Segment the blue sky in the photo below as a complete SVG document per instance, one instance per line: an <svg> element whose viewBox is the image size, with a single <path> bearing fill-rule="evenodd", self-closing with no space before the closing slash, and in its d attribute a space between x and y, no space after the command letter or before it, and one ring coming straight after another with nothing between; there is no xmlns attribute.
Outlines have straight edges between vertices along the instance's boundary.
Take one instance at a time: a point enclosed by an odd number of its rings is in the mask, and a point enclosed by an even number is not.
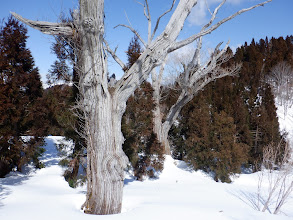
<svg viewBox="0 0 293 220"><path fill-rule="evenodd" d="M252 39L259 40L260 38L293 35L293 15L292 11L293 7L293 0L274 0L270 3L239 16L220 27L220 28L204 38L204 42L205 48L212 48L222 41L226 42L230 40L230 45L233 49L242 44L246 41L250 43ZM128 29L122 28L112 29L118 24L128 24L128 18L133 27L139 32L145 40L147 37L147 22L143 14L143 8L134 0L105 0L105 7L106 17L105 21L106 29L106 38L112 48L118 47L117 54L126 62L125 52L133 35ZM0 18L8 17L11 10L27 18L34 20L44 20L54 22L58 21L59 16L62 11L68 13L69 9L78 8L78 0L6 0L1 3L0 12ZM45 76L56 58L51 52L50 48L53 41L53 37L45 35L28 27L28 32L29 38L27 44L33 55L36 65L39 69L43 80L45 80ZM191 13L179 38L183 39L193 34L198 32L204 21L209 20L209 14L205 3L199 1L198 4ZM227 0L227 2L222 8L217 17L216 21L230 15L239 10L253 5L262 2L261 0ZM154 25L157 17L170 7L172 0L149 0L151 13ZM114 61L109 60L109 73L115 72L118 77L122 73L119 67ZM210 9L213 10L222 0L207 0ZM158 33L160 32L168 20L171 13L161 22L161 28ZM142 2L144 0L137 0Z"/></svg>

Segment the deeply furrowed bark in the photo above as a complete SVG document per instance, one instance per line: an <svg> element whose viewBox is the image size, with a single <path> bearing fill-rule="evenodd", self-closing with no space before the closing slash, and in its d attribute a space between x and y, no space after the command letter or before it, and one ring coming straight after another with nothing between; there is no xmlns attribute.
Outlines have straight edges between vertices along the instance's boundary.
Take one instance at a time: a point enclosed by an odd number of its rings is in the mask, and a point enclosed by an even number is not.
<svg viewBox="0 0 293 220"><path fill-rule="evenodd" d="M91 107L98 106L98 112L94 111L95 113L87 120L86 129L88 132L87 136L88 144L88 159L87 170L88 180L86 201L84 205L84 209L86 213L103 215L108 214L116 214L121 212L123 190L124 172L123 168L125 168L128 160L120 147L123 142L123 137L121 131L121 114L114 102L113 97L101 99L101 105L95 104Z"/></svg>
<svg viewBox="0 0 293 220"><path fill-rule="evenodd" d="M168 137L169 129L165 126L162 124L162 115L161 110L159 105L160 105L158 98L160 98L160 96L156 96L155 94L156 90L154 90L154 96L153 94L155 104L156 106L153 112L153 121L154 125L153 130L154 132L157 136L158 140L164 148L165 150L165 154L167 155L171 155L171 151L169 142Z"/></svg>
<svg viewBox="0 0 293 220"><path fill-rule="evenodd" d="M86 213L103 215L108 214L115 214L121 212L123 190L124 172L128 160L121 147L124 141L121 130L121 119L124 112L126 104L118 101L116 93L108 91L107 78L107 62L103 47L104 23L104 1L92 1L80 0L81 7L80 16L81 29L79 31L82 41L81 56L81 67L80 91L82 95L81 105L84 111L85 119L85 128L87 140L87 153L88 157L87 172L88 177L87 196L84 208Z"/></svg>

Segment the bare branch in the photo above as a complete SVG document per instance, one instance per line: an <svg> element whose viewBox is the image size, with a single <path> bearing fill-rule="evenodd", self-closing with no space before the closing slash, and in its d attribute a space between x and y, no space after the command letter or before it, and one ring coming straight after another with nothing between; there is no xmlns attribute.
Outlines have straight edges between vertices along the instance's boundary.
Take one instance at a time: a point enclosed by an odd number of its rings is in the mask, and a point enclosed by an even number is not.
<svg viewBox="0 0 293 220"><path fill-rule="evenodd" d="M224 49L223 49L219 52L218 50L220 46L223 43L219 43L212 54L211 55L209 60L201 67L193 71L196 71L194 72L189 73L190 77L188 82L190 85L194 85L195 84L206 75L207 75L212 72L215 73L221 68L221 64L222 64L226 62L230 59L232 55L225 54L228 48L229 42L228 42L225 47ZM222 78L220 77L219 77L217 78Z"/></svg>
<svg viewBox="0 0 293 220"><path fill-rule="evenodd" d="M160 86L161 84L163 75L165 68L167 57L166 57L160 68L160 69L158 77L158 81L160 82Z"/></svg>
<svg viewBox="0 0 293 220"><path fill-rule="evenodd" d="M106 49L111 55L116 62L120 65L123 70L127 69L126 65L125 65L121 59L116 55L114 51L112 51L109 45L105 39L104 38L104 43L106 47ZM115 50L116 52L116 49Z"/></svg>
<svg viewBox="0 0 293 220"><path fill-rule="evenodd" d="M169 128L175 121L184 105L185 105L201 90L209 83L217 79L222 78L226 76L232 76L238 73L242 65L238 64L232 65L231 67L223 68L220 66L225 62L226 62L230 59L232 55L226 54L229 42L227 44L224 49L219 52L219 48L221 43L215 48L214 52L211 56L207 63L201 66L199 62L200 50L202 46L202 42L200 37L197 49L194 54L192 61L184 68L184 72L177 79L181 89L181 93L176 102L170 109L165 121L163 125Z"/></svg>
<svg viewBox="0 0 293 220"><path fill-rule="evenodd" d="M45 34L52 35L58 35L69 36L67 37L73 36L74 31L71 23L54 23L42 21L34 21L24 18L16 13L12 12L10 12L15 18L21 21L31 27L40 31Z"/></svg>
<svg viewBox="0 0 293 220"><path fill-rule="evenodd" d="M173 8L175 4L176 0L173 0L173 2L171 8L169 9L160 16L159 17L157 20L156 25L152 34L151 39L152 41L153 39L155 34L158 28L160 21L161 18L171 11L172 11Z"/></svg>
<svg viewBox="0 0 293 220"><path fill-rule="evenodd" d="M133 33L137 36L144 46L144 47L148 47L147 46L146 42L142 39L138 32L135 30L130 26L122 24L118 24L120 25L117 25L113 28L116 28L120 26L123 27L130 29Z"/></svg>
<svg viewBox="0 0 293 220"><path fill-rule="evenodd" d="M220 26L226 22L245 12L249 11L260 6L263 6L268 3L272 1L273 0L269 0L262 3L252 6L252 7L240 10L234 14L224 19L223 19L208 29L200 31L198 34L193 35L186 39L181 41L174 44L174 46L171 46L168 51L169 53L180 48L189 44L193 42L200 37L208 34L215 30Z"/></svg>
<svg viewBox="0 0 293 220"><path fill-rule="evenodd" d="M212 15L212 13L208 5L207 0L205 0L205 3L208 10L211 15Z"/></svg>
<svg viewBox="0 0 293 220"><path fill-rule="evenodd" d="M151 38L151 17L150 12L149 5L147 0L145 0L147 10L147 14L149 15L146 16L148 21L148 45L150 44L152 39Z"/></svg>
<svg viewBox="0 0 293 220"><path fill-rule="evenodd" d="M127 11L124 11L125 13L126 18L130 26L132 27L132 25L130 21L126 12Z"/></svg>
<svg viewBox="0 0 293 220"><path fill-rule="evenodd" d="M136 1L136 2L144 7L144 14L147 19L148 21L149 19L148 14L146 8L146 4L144 4L140 2ZM146 0L146 2L147 2L147 1Z"/></svg>
<svg viewBox="0 0 293 220"><path fill-rule="evenodd" d="M167 55L165 59L163 62L160 67L160 69L158 75L156 69L153 70L151 74L152 78L152 86L158 90L158 92L162 83L163 74L165 69L167 59Z"/></svg>
<svg viewBox="0 0 293 220"><path fill-rule="evenodd" d="M163 60L167 55L167 51L168 49L178 37L186 19L194 5L196 4L197 0L181 0L178 5L165 28L164 33L155 41L147 47L136 62L132 66L115 85L117 94L121 100L127 100L128 98L142 82L146 80L148 76L154 68L162 64Z"/></svg>
<svg viewBox="0 0 293 220"><path fill-rule="evenodd" d="M145 5L138 1L136 1L136 2L144 7L145 7Z"/></svg>
<svg viewBox="0 0 293 220"><path fill-rule="evenodd" d="M184 90L183 89L175 104L171 107L164 123L164 126L169 128L170 129L173 123L174 123L178 116L181 110L188 102L192 100L193 96L191 96Z"/></svg>
<svg viewBox="0 0 293 220"><path fill-rule="evenodd" d="M145 4L143 4L137 1L136 2L144 7L144 14L146 18L148 21L148 44L147 44L148 46L151 42L151 17L150 12L149 5L147 0L145 0Z"/></svg>
<svg viewBox="0 0 293 220"><path fill-rule="evenodd" d="M202 29L203 30L204 30L210 26L213 22L215 19L217 14L221 7L225 4L226 0L223 0L219 5L214 11L210 20Z"/></svg>
<svg viewBox="0 0 293 220"><path fill-rule="evenodd" d="M197 44L197 48L194 54L191 64L196 65L200 65L200 52L202 48L202 37L200 37Z"/></svg>

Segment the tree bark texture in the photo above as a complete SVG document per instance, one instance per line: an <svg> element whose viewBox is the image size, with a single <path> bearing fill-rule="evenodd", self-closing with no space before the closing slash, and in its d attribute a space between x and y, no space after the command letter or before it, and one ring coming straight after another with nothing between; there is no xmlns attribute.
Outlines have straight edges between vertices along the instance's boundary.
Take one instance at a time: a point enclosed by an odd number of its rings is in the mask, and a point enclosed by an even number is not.
<svg viewBox="0 0 293 220"><path fill-rule="evenodd" d="M86 120L87 144L87 153L88 157L87 164L87 175L88 179L87 188L87 197L84 207L85 213L105 215L106 214L116 214L121 212L123 190L124 172L124 168L126 167L128 160L121 148L123 141L123 137L121 131L121 112L122 112L116 104L115 98L109 97L100 98L99 103L93 102L91 106L91 114L88 115ZM92 97L92 100L99 98L97 97ZM86 102L91 100L83 100Z"/></svg>
<svg viewBox="0 0 293 220"><path fill-rule="evenodd" d="M167 155L171 155L171 151L169 142L168 137L169 129L165 126L162 124L162 114L160 106L160 100L159 102L160 96L157 96L156 91L158 91L154 89L153 96L155 104L155 108L153 112L153 121L154 125L153 130L156 135L158 140L164 148L165 150L165 154Z"/></svg>
<svg viewBox="0 0 293 220"><path fill-rule="evenodd" d="M124 174L123 171L127 164L127 159L122 149L122 145L124 140L121 130L121 122L128 98L148 76L155 67L161 64L167 55L169 46L175 42L183 26L185 21L196 1L181 0L163 33L147 47L145 51L133 65L116 84L114 87L108 87L107 80L107 56L105 53L103 45L104 39L104 1L100 0L92 1L80 0L80 13L79 24L82 42L81 57L81 71L82 75L80 83L85 119L85 127L88 150L88 187L87 197L84 208L87 213L98 214L111 214L120 213L122 200Z"/></svg>
<svg viewBox="0 0 293 220"><path fill-rule="evenodd" d="M160 108L157 104L155 111L154 112L154 131L158 138L158 139L165 149L165 154L170 155L171 155L171 148L170 143L168 137L169 132L172 126L178 117L179 113L180 113L182 108L193 98L193 96L189 96L185 94L182 92L177 101L170 109L164 122L162 120L162 114L160 110Z"/></svg>
<svg viewBox="0 0 293 220"><path fill-rule="evenodd" d="M124 173L128 160L122 149L122 145L124 140L121 130L121 119L126 107L126 102L118 102L117 94L109 89L107 83L107 56L105 53L103 45L104 29L104 0L90 1L80 0L80 28L79 32L82 40L81 55L81 74L79 86L82 95L81 104L84 111L85 121L85 131L87 142L87 153L88 157L87 164L87 174L88 180L86 201L84 207L86 213L103 215L108 214L115 214L121 212L123 189Z"/></svg>

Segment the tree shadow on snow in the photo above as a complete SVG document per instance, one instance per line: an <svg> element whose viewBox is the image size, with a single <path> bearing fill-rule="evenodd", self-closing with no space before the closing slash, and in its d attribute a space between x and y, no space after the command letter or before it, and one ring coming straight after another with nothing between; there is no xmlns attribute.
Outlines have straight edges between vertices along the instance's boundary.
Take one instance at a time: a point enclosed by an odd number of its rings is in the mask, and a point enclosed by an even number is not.
<svg viewBox="0 0 293 220"><path fill-rule="evenodd" d="M44 153L40 159L43 163L44 163L45 167L49 167L54 165L58 165L60 158L59 153L56 147L55 143L52 139L48 138L47 137L45 141L45 145L44 147L46 151Z"/></svg>
<svg viewBox="0 0 293 220"><path fill-rule="evenodd" d="M131 178L125 178L124 181L124 185L128 185L128 184L133 182L136 181L134 177L129 177Z"/></svg>
<svg viewBox="0 0 293 220"><path fill-rule="evenodd" d="M256 192L252 193L247 191L242 190L238 190L236 191L229 191L229 193L237 198L255 210L260 211L262 204L263 206L265 202L263 198L258 194ZM271 212L268 208L269 213L271 213Z"/></svg>
<svg viewBox="0 0 293 220"><path fill-rule="evenodd" d="M19 172L12 171L8 174L7 174L5 178L0 178L0 209L3 205L2 201L9 195L10 195L12 191L10 187L13 186L21 185L24 181L28 180L32 175L34 173L35 169L32 165L28 165L24 167L21 173Z"/></svg>
<svg viewBox="0 0 293 220"><path fill-rule="evenodd" d="M22 172L12 171L3 178L0 178L0 209L4 205L2 201L8 196L12 193L11 185L12 186L22 185L24 181L28 180L35 172L36 170L32 164L30 164L22 167ZM58 152L56 148L56 146L53 140L49 138L45 138L45 145L43 146L46 150L40 159L43 163L44 163L45 167L49 167L53 165L57 165L59 163L59 159Z"/></svg>

